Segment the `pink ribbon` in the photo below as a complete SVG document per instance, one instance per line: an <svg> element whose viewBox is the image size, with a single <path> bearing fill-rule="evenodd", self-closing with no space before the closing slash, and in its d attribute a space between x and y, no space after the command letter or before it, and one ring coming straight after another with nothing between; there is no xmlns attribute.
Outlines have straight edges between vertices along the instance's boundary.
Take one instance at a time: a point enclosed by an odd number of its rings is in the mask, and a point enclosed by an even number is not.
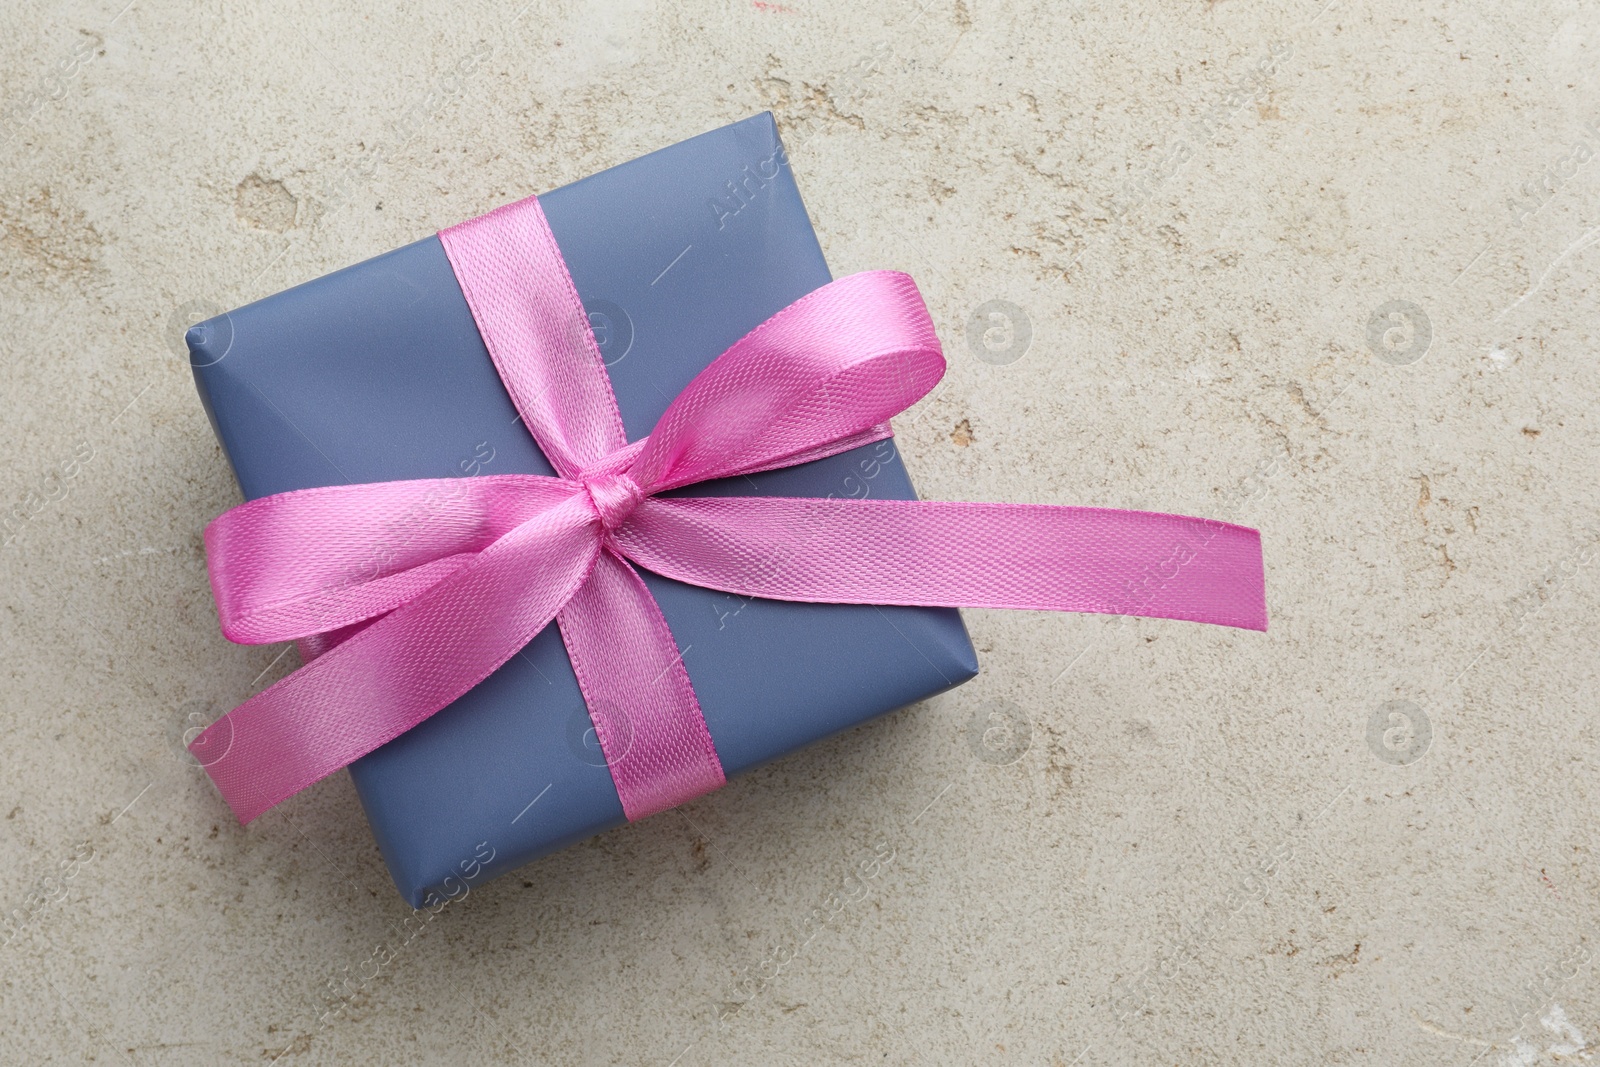
<svg viewBox="0 0 1600 1067"><path fill-rule="evenodd" d="M310 662L213 723L191 746L242 823L417 725L473 688L556 620L628 819L637 820L720 787L724 772L669 628L633 563L673 579L741 595L794 601L1058 610L1165 617L1264 630L1267 620L1259 534L1232 524L1163 514L1061 506L854 499L660 498L660 492L693 483L802 463L888 436L886 420L924 396L944 373L940 347L920 294L907 274L877 270L835 280L774 315L713 362L674 400L647 438L629 444L588 320L536 198L529 198L439 234L496 367L525 424L559 476L499 475L312 488L258 499L225 512L205 530L208 564L225 636L241 644L299 640Z"/></svg>

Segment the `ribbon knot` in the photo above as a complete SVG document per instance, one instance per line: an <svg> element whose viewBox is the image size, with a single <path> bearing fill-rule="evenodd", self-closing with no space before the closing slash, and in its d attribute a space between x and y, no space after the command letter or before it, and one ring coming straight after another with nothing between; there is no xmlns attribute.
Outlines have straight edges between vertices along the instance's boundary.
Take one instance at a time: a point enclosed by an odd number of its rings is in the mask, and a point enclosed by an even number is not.
<svg viewBox="0 0 1600 1067"><path fill-rule="evenodd" d="M607 532L617 530L644 498L645 494L635 481L625 473L598 476L583 482L592 506Z"/></svg>
<svg viewBox="0 0 1600 1067"><path fill-rule="evenodd" d="M911 278L882 270L841 278L792 303L738 341L686 385L645 438L628 444L604 362L585 322L583 307L536 199L528 198L439 235L487 349L521 417L559 477L515 474L333 486L262 497L226 512L206 529L208 565L226 637L251 644L299 640L309 662L213 724L191 745L242 823L424 721L484 680L553 621L557 622L626 814L633 821L720 787L724 771L675 639L635 564L666 578L736 595L805 602L1058 610L1184 619L1265 630L1267 623L1261 549L1257 531L1210 520L1100 508L855 498L849 482L823 499L662 495L675 488L805 463L890 437L887 421L927 394L946 369L933 324ZM862 479L870 479L879 460L861 460Z"/></svg>

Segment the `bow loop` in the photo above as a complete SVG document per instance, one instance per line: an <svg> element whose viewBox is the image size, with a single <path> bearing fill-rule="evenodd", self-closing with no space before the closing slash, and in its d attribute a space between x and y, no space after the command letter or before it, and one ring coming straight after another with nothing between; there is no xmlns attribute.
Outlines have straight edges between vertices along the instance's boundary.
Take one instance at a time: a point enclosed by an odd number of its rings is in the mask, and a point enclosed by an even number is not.
<svg viewBox="0 0 1600 1067"><path fill-rule="evenodd" d="M380 616L416 598L515 528L569 499L580 487L561 479L517 473L312 488L265 497L230 510L213 521L205 531L208 570L224 635L231 641L253 644L276 643L328 633Z"/></svg>
<svg viewBox="0 0 1600 1067"><path fill-rule="evenodd" d="M871 271L836 280L788 306L740 340L693 379L662 415L631 473L647 493L802 461L836 444L868 433L924 396L942 376L945 365L931 319L911 277L898 271Z"/></svg>

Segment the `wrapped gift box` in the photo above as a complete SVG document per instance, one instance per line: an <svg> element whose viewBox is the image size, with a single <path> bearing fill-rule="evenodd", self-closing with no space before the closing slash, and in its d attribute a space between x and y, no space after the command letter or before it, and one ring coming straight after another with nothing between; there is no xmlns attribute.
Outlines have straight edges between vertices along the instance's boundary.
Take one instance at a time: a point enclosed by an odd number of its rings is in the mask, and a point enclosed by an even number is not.
<svg viewBox="0 0 1600 1067"><path fill-rule="evenodd" d="M481 474L554 473L522 425L488 355L438 238L430 237L202 323L187 337L199 392L246 499L315 486ZM698 372L754 326L831 279L770 114L762 114L620 165L539 197L605 358L630 441L646 435L672 399ZM349 767L395 884L414 907L465 879L476 883L625 821L559 632L553 624L485 681L440 713ZM742 598L641 572L673 632L725 770L730 776L967 680L978 672L975 654L956 610L790 603ZM803 465L685 488L681 495L915 498L892 439Z"/></svg>

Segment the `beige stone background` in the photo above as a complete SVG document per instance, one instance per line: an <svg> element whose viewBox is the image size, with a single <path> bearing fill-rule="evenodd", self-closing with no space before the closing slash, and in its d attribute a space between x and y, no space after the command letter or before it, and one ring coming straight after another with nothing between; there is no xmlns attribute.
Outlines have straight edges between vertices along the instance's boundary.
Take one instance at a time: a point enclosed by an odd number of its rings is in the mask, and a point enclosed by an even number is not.
<svg viewBox="0 0 1600 1067"><path fill-rule="evenodd" d="M395 4L8 0L0 17L0 505L6 509L0 608L0 1063L852 1063L1521 1065L1582 1062L1600 1053L1596 851L1597 323L1600 217L1600 9L1576 0L1144 0L635 3L407 2ZM182 745L182 736L294 667L284 648L235 648L218 634L199 531L239 498L176 346L188 322L365 258L506 202L770 107L835 273L895 266L918 276L951 357L947 386L897 422L911 472L925 497L1138 507L1231 518L1263 530L1273 624L1266 635L1171 622L968 611L984 672L968 686L795 756L682 809L592 840L469 893L413 937L346 778L334 778L240 831Z"/></svg>

